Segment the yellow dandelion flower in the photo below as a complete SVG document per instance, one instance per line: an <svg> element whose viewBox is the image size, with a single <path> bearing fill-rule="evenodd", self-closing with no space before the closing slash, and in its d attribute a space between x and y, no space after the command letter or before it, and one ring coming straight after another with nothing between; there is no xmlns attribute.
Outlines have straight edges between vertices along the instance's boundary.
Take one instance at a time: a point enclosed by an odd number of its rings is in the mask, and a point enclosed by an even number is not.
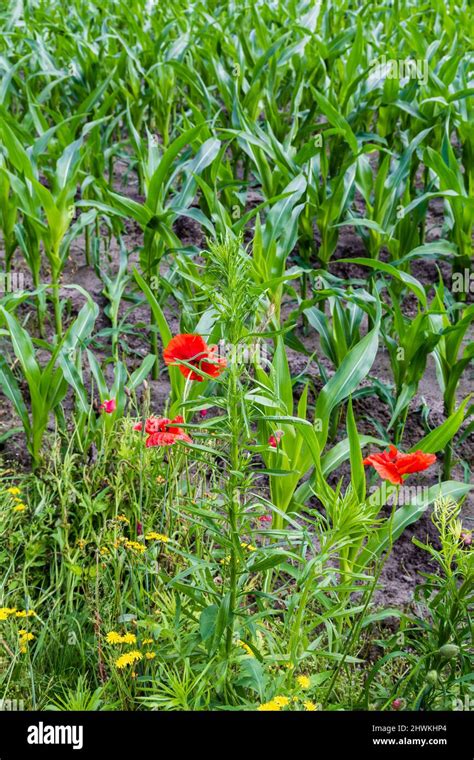
<svg viewBox="0 0 474 760"><path fill-rule="evenodd" d="M123 643L128 644L132 644L136 643L136 635L132 633L127 633L122 635L114 631L110 631L106 637L106 641L111 644L121 644Z"/></svg>
<svg viewBox="0 0 474 760"><path fill-rule="evenodd" d="M123 669L129 665L131 665L143 659L143 655L138 650L134 650L120 656L115 662L116 667L119 669Z"/></svg>
<svg viewBox="0 0 474 760"><path fill-rule="evenodd" d="M310 679L307 675L298 675L296 679L297 682L302 689L309 689L311 684Z"/></svg>
<svg viewBox="0 0 474 760"><path fill-rule="evenodd" d="M280 708L285 707L290 703L290 699L288 697L282 696L275 696L273 700Z"/></svg>
<svg viewBox="0 0 474 760"><path fill-rule="evenodd" d="M157 655L153 652L146 652L145 654L145 658L149 660L151 660L155 658L156 656Z"/></svg>
<svg viewBox="0 0 474 760"><path fill-rule="evenodd" d="M148 638L143 640L142 644L145 645L153 644L154 642L154 640L150 638Z"/></svg>
<svg viewBox="0 0 474 760"><path fill-rule="evenodd" d="M26 510L27 508L27 506L25 504L21 503L15 506L12 511L15 512L21 512Z"/></svg>
<svg viewBox="0 0 474 760"><path fill-rule="evenodd" d="M115 518L117 521L129 524L130 521L129 520L125 515L121 514L122 515L119 515Z"/></svg>
<svg viewBox="0 0 474 760"><path fill-rule="evenodd" d="M145 535L145 539L150 541L152 540L159 541L164 543L168 543L170 540L168 536L152 531Z"/></svg>
<svg viewBox="0 0 474 760"><path fill-rule="evenodd" d="M313 702L310 700L305 700L303 703L304 707L306 711L317 711L318 709L317 705Z"/></svg>
<svg viewBox="0 0 474 760"><path fill-rule="evenodd" d="M109 554L110 553L108 547L105 546L100 548L100 554L105 555Z"/></svg>
<svg viewBox="0 0 474 760"><path fill-rule="evenodd" d="M35 638L33 634L28 632L26 632L21 635L21 643L24 644L29 641L31 641Z"/></svg>
<svg viewBox="0 0 474 760"><path fill-rule="evenodd" d="M120 634L114 631L110 631L106 636L106 642L112 644L116 644L121 643L122 637Z"/></svg>
<svg viewBox="0 0 474 760"><path fill-rule="evenodd" d="M17 487L11 487L7 489L6 488L6 492L12 495L12 496L16 496L20 494L21 492L21 490Z"/></svg>
<svg viewBox="0 0 474 760"><path fill-rule="evenodd" d="M280 705L274 700L262 704L258 707L258 711L280 711L281 709Z"/></svg>
<svg viewBox="0 0 474 760"><path fill-rule="evenodd" d="M241 542L241 547L244 548L245 548L249 551L254 552L252 551L257 551L257 547L249 543L243 542Z"/></svg>
<svg viewBox="0 0 474 760"><path fill-rule="evenodd" d="M27 652L27 647L26 645L22 645L21 647L20 645L20 652L23 654Z"/></svg>

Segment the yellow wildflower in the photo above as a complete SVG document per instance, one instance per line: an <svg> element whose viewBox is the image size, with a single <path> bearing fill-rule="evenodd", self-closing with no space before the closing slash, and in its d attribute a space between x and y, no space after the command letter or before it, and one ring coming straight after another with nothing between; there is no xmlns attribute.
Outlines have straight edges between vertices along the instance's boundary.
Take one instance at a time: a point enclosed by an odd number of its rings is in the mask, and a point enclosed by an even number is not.
<svg viewBox="0 0 474 760"><path fill-rule="evenodd" d="M9 488L5 491L13 496L16 496L20 494L21 492L21 490L17 487L9 487Z"/></svg>
<svg viewBox="0 0 474 760"><path fill-rule="evenodd" d="M290 699L288 697L282 696L275 696L273 700L280 708L285 707L290 703Z"/></svg>
<svg viewBox="0 0 474 760"><path fill-rule="evenodd" d="M318 709L317 705L313 702L310 700L305 700L303 703L304 707L306 711L317 711Z"/></svg>
<svg viewBox="0 0 474 760"><path fill-rule="evenodd" d="M139 553L143 553L146 551L146 547L142 544L136 541L129 540L125 540L124 546L128 549L139 552Z"/></svg>
<svg viewBox="0 0 474 760"><path fill-rule="evenodd" d="M107 635L106 637L106 641L111 644L114 644L121 643L122 637L120 634L114 631L110 631Z"/></svg>
<svg viewBox="0 0 474 760"><path fill-rule="evenodd" d="M280 705L275 701L277 700L273 700L266 703L261 704L258 708L258 711L280 711L281 709Z"/></svg>
<svg viewBox="0 0 474 760"><path fill-rule="evenodd" d="M249 655L253 657L255 656L250 646L243 641L241 640L238 641L239 646L243 648L247 653Z"/></svg>
<svg viewBox="0 0 474 760"><path fill-rule="evenodd" d="M170 540L168 536L153 531L151 532L150 532L145 535L145 539L150 541L153 540L159 541L164 543L168 543Z"/></svg>
<svg viewBox="0 0 474 760"><path fill-rule="evenodd" d="M30 617L35 616L36 613L32 610L28 610L20 610L15 612L15 616L21 618L26 617Z"/></svg>
<svg viewBox="0 0 474 760"><path fill-rule="evenodd" d="M307 675L298 675L296 679L299 686L303 689L309 689L311 684L310 679Z"/></svg>
<svg viewBox="0 0 474 760"><path fill-rule="evenodd" d="M1 608L0 609L0 621L2 621L7 620L9 616L14 615L15 615L16 611L16 608L13 608L3 607Z"/></svg>
<svg viewBox="0 0 474 760"><path fill-rule="evenodd" d="M106 639L107 643L114 644L120 644L124 643L128 644L132 644L136 643L136 635L132 633L127 633L122 635L114 631L112 631L107 634Z"/></svg>
<svg viewBox="0 0 474 760"><path fill-rule="evenodd" d="M13 507L13 512L21 512L27 509L27 507L25 504L21 503Z"/></svg>
<svg viewBox="0 0 474 760"><path fill-rule="evenodd" d="M31 641L35 638L33 634L25 631L21 636L20 639L22 644L24 644L28 641Z"/></svg>
<svg viewBox="0 0 474 760"><path fill-rule="evenodd" d="M155 641L151 638L148 638L143 640L142 644L145 645L153 644L154 642Z"/></svg>
<svg viewBox="0 0 474 760"><path fill-rule="evenodd" d="M146 659L151 660L155 658L156 656L157 655L153 652L146 652L145 655Z"/></svg>
<svg viewBox="0 0 474 760"><path fill-rule="evenodd" d="M257 551L257 547L256 547L253 545L245 542L241 542L241 546L242 548L246 548L249 551Z"/></svg>
<svg viewBox="0 0 474 760"><path fill-rule="evenodd" d="M129 520L125 515L121 514L122 515L119 515L115 518L117 521L129 524Z"/></svg>
<svg viewBox="0 0 474 760"><path fill-rule="evenodd" d="M115 661L115 664L118 669L123 669L128 666L143 659L143 655L137 650L132 650L132 651L122 655Z"/></svg>

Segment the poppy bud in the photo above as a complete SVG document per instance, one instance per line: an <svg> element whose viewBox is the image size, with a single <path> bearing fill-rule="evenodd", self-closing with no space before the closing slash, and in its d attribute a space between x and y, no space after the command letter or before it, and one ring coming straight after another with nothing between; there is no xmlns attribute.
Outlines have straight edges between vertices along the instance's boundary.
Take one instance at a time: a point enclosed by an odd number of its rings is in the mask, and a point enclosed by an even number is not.
<svg viewBox="0 0 474 760"><path fill-rule="evenodd" d="M462 530L460 534L460 539L461 543L465 546L470 546L472 543L472 534L470 531Z"/></svg>
<svg viewBox="0 0 474 760"><path fill-rule="evenodd" d="M203 409L201 410L200 411L200 416L201 418L205 418L207 416L208 412L208 410L207 409Z"/></svg>
<svg viewBox="0 0 474 760"><path fill-rule="evenodd" d="M143 534L143 527L141 522L137 522L137 535L139 536Z"/></svg>
<svg viewBox="0 0 474 760"><path fill-rule="evenodd" d="M400 698L397 698L392 701L391 705L392 709L397 711L403 708L404 700Z"/></svg>
<svg viewBox="0 0 474 760"><path fill-rule="evenodd" d="M438 678L438 674L436 670L430 670L427 675L426 680L429 685L435 685L437 682Z"/></svg>
<svg viewBox="0 0 474 760"><path fill-rule="evenodd" d="M277 448L283 435L283 431L279 430L275 432L275 435L271 435L268 440L268 444L273 448Z"/></svg>
<svg viewBox="0 0 474 760"><path fill-rule="evenodd" d="M444 644L437 652L444 658L449 660L455 657L460 653L460 649L457 645L453 644Z"/></svg>
<svg viewBox="0 0 474 760"><path fill-rule="evenodd" d="M116 403L115 399L110 399L110 400L103 401L99 407L99 410L106 413L107 414L111 414L115 412L116 408Z"/></svg>

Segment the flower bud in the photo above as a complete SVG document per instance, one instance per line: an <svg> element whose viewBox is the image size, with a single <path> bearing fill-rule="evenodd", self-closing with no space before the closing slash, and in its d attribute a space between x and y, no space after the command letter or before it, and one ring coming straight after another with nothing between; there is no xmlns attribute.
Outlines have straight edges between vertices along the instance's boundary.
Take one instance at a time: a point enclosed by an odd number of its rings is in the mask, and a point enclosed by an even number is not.
<svg viewBox="0 0 474 760"><path fill-rule="evenodd" d="M397 698L392 701L391 705L392 709L397 711L403 708L404 700L400 698Z"/></svg>
<svg viewBox="0 0 474 760"><path fill-rule="evenodd" d="M430 670L427 675L426 680L429 685L435 685L437 682L438 678L438 674L436 670Z"/></svg>
<svg viewBox="0 0 474 760"><path fill-rule="evenodd" d="M462 530L460 534L460 540L464 547L465 546L470 546L472 543L472 535L471 531Z"/></svg>
<svg viewBox="0 0 474 760"><path fill-rule="evenodd" d="M451 659L455 657L460 653L460 649L457 645L453 644L445 644L437 651L441 656L446 659Z"/></svg>

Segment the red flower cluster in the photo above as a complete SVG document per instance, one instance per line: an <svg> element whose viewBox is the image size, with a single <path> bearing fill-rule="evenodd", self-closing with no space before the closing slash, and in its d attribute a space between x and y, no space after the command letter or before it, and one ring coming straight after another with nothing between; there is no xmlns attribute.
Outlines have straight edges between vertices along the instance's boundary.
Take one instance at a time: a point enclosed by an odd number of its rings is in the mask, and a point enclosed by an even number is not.
<svg viewBox="0 0 474 760"><path fill-rule="evenodd" d="M201 336L197 334L178 334L169 342L163 353L165 364L173 366L178 365L180 371L185 377L195 381L202 382L205 378L180 362L184 361L209 376L215 378L219 376L226 366L226 360L215 355L217 347L209 347Z"/></svg>
<svg viewBox="0 0 474 760"><path fill-rule="evenodd" d="M180 440L188 443L192 443L192 439L179 425L184 422L183 417L178 415L174 419L150 417L145 422L145 431L148 436L146 440L146 447L163 446L169 446ZM141 431L143 427L141 422L134 426L134 430Z"/></svg>
<svg viewBox="0 0 474 760"><path fill-rule="evenodd" d="M371 455L362 461L365 466L370 465L376 470L382 479L387 480L393 484L403 484L403 475L422 471L430 467L436 460L436 455L418 451L407 454L400 453L395 446L391 445L388 451L378 454Z"/></svg>

